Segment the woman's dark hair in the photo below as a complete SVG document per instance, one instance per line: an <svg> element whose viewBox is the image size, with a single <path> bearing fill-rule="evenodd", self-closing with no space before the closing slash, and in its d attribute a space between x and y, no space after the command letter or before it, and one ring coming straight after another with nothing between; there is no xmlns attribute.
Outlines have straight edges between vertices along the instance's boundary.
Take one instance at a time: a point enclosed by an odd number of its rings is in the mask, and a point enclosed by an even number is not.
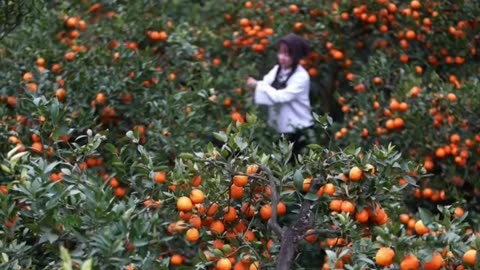
<svg viewBox="0 0 480 270"><path fill-rule="evenodd" d="M300 60L306 56L307 56L310 50L310 46L307 40L300 36L293 34L288 34L282 38L278 41L277 46L279 48L281 44L285 44L288 49L289 54L292 58L293 61L292 66L295 67L299 64Z"/></svg>
<svg viewBox="0 0 480 270"><path fill-rule="evenodd" d="M287 47L289 55L292 59L292 69L288 75L287 80L281 83L278 81L278 77L280 70L280 68L277 69L277 71L274 82L272 84L273 87L277 89L281 89L285 87L287 82L291 75L295 72L298 65L301 59L307 56L310 50L310 46L307 40L300 36L291 33L285 36L279 40L277 44L278 49L283 43Z"/></svg>

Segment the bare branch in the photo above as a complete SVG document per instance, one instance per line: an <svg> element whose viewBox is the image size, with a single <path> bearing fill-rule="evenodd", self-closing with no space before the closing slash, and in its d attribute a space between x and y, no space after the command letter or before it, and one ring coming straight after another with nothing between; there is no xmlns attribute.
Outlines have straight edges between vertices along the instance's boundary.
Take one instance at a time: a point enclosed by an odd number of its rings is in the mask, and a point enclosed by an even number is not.
<svg viewBox="0 0 480 270"><path fill-rule="evenodd" d="M278 193L276 184L276 180L277 180L273 175L272 171L268 167L261 165L259 165L260 169L266 173L269 180L269 184L271 191L272 216L271 217L268 223L268 224L272 229L279 239L282 239L283 235L283 232L281 227L278 223L278 214L277 210L278 200Z"/></svg>

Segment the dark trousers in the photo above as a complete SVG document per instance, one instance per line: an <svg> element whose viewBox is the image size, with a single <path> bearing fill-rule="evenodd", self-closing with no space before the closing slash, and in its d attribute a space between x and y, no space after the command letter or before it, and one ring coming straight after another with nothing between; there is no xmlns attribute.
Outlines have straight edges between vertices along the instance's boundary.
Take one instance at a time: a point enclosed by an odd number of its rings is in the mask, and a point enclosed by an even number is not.
<svg viewBox="0 0 480 270"><path fill-rule="evenodd" d="M303 152L307 145L312 143L313 136L312 135L314 130L313 126L302 129L299 129L296 131L292 133L287 133L285 134L286 138L289 142L293 142L292 155L289 161L290 163L294 163L296 160L297 156Z"/></svg>

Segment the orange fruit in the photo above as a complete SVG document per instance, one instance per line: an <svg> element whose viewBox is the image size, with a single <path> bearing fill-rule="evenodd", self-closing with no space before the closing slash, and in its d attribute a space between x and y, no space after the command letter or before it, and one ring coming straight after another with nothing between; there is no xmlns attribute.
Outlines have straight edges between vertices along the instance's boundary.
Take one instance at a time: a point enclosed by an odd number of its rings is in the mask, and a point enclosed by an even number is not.
<svg viewBox="0 0 480 270"><path fill-rule="evenodd" d="M312 179L311 177L307 177L309 178L305 178L303 182L302 189L304 192L308 192L310 190L310 186Z"/></svg>
<svg viewBox="0 0 480 270"><path fill-rule="evenodd" d="M110 179L109 184L112 188L118 188L120 186L120 182L114 177Z"/></svg>
<svg viewBox="0 0 480 270"><path fill-rule="evenodd" d="M183 264L183 260L184 260L183 256L178 254L175 254L170 257L170 264L176 266L182 265Z"/></svg>
<svg viewBox="0 0 480 270"><path fill-rule="evenodd" d="M404 214L400 214L399 219L402 224L407 224L409 221L410 220L410 216L408 214L402 213Z"/></svg>
<svg viewBox="0 0 480 270"><path fill-rule="evenodd" d="M197 241L200 237L200 236L199 232L197 228L189 228L186 233L186 237L187 241L188 241L192 243Z"/></svg>
<svg viewBox="0 0 480 270"><path fill-rule="evenodd" d="M71 61L75 60L75 53L73 52L69 52L65 53L64 57L67 61Z"/></svg>
<svg viewBox="0 0 480 270"><path fill-rule="evenodd" d="M232 265L231 261L227 258L221 258L217 261L216 268L218 270L228 270L232 269Z"/></svg>
<svg viewBox="0 0 480 270"><path fill-rule="evenodd" d="M360 181L363 175L363 172L359 167L355 166L351 168L349 174L349 179L352 181L356 181L354 182Z"/></svg>
<svg viewBox="0 0 480 270"><path fill-rule="evenodd" d="M190 198L185 196L183 196L177 199L177 208L179 211L183 211L187 212L192 210L193 206L193 204Z"/></svg>
<svg viewBox="0 0 480 270"><path fill-rule="evenodd" d="M247 185L248 183L248 176L242 175L235 175L233 178L233 182L236 186L241 187L243 187Z"/></svg>
<svg viewBox="0 0 480 270"><path fill-rule="evenodd" d="M454 211L454 216L457 218L459 218L463 216L464 215L464 211L463 208L459 207L456 207Z"/></svg>
<svg viewBox="0 0 480 270"><path fill-rule="evenodd" d="M192 185L193 187L197 187L201 185L202 179L203 178L199 175L192 178Z"/></svg>
<svg viewBox="0 0 480 270"><path fill-rule="evenodd" d="M283 202L279 202L277 205L277 214L278 216L282 216L286 214L287 210L286 206Z"/></svg>
<svg viewBox="0 0 480 270"><path fill-rule="evenodd" d="M56 93L55 94L57 99L62 102L65 101L67 93L67 91L63 88L59 88L60 89L56 90Z"/></svg>
<svg viewBox="0 0 480 270"><path fill-rule="evenodd" d="M230 197L235 200L241 200L243 197L244 192L244 188L242 187L240 187L234 184L232 184L230 190Z"/></svg>
<svg viewBox="0 0 480 270"><path fill-rule="evenodd" d="M3 185L0 185L0 193L5 194L3 195L7 195L8 194L8 190L7 186Z"/></svg>
<svg viewBox="0 0 480 270"><path fill-rule="evenodd" d="M260 263L258 261L254 261L256 262L251 263L248 269L249 270L260 270Z"/></svg>
<svg viewBox="0 0 480 270"><path fill-rule="evenodd" d="M346 200L342 202L341 207L341 211L345 213L348 213L353 214L355 212L355 208L354 204L349 201Z"/></svg>
<svg viewBox="0 0 480 270"><path fill-rule="evenodd" d="M368 221L369 217L368 211L366 209L362 209L362 210L357 212L355 216L355 218L358 222L362 223L366 223Z"/></svg>
<svg viewBox="0 0 480 270"><path fill-rule="evenodd" d="M31 149L32 147L32 152L37 153L41 153L43 150L43 145L39 142L34 142L33 144L32 142Z"/></svg>
<svg viewBox="0 0 480 270"><path fill-rule="evenodd" d="M260 215L263 220L267 220L271 218L272 212L272 206L270 204L266 204L260 208Z"/></svg>
<svg viewBox="0 0 480 270"><path fill-rule="evenodd" d="M224 212L225 212L224 217L224 221L228 222L232 222L236 220L237 218L237 214L236 210L232 206L228 206Z"/></svg>
<svg viewBox="0 0 480 270"><path fill-rule="evenodd" d="M191 215L189 219L189 223L195 228L200 228L202 224L202 220L201 219L198 215L194 214L192 215Z"/></svg>
<svg viewBox="0 0 480 270"><path fill-rule="evenodd" d="M436 252L434 252L430 261L423 264L423 269L426 270L438 270L442 268L443 264L443 258L440 253Z"/></svg>
<svg viewBox="0 0 480 270"><path fill-rule="evenodd" d="M193 204L196 204L203 203L205 199L205 196L203 191L199 189L192 189L190 193L190 199Z"/></svg>
<svg viewBox="0 0 480 270"><path fill-rule="evenodd" d="M247 166L246 173L250 175L253 174L257 173L259 169L259 166L256 164L251 164Z"/></svg>
<svg viewBox="0 0 480 270"><path fill-rule="evenodd" d="M400 270L418 270L420 266L420 262L416 256L412 254L408 255L406 255L402 260L400 264Z"/></svg>
<svg viewBox="0 0 480 270"><path fill-rule="evenodd" d="M314 232L316 231L313 229L308 229L305 233L306 235L304 239L308 242L312 243L316 242L318 238L316 234Z"/></svg>
<svg viewBox="0 0 480 270"><path fill-rule="evenodd" d="M474 266L476 263L477 250L471 249L467 251L466 251L463 256L463 262L471 266Z"/></svg>
<svg viewBox="0 0 480 270"><path fill-rule="evenodd" d="M395 253L393 249L389 247L381 247L377 252L375 256L375 261L377 265L382 266L388 266L392 264L394 259Z"/></svg>
<svg viewBox="0 0 480 270"><path fill-rule="evenodd" d="M219 235L223 233L225 231L225 227L222 221L216 220L210 224L210 228L211 232L215 235Z"/></svg>
<svg viewBox="0 0 480 270"><path fill-rule="evenodd" d="M218 204L216 203L214 203L212 204L208 207L206 214L209 216L213 216L216 213L218 209Z"/></svg>
<svg viewBox="0 0 480 270"><path fill-rule="evenodd" d="M331 200L331 201L329 205L329 207L331 211L340 212L341 210L342 203L343 201L339 199L335 199Z"/></svg>
<svg viewBox="0 0 480 270"><path fill-rule="evenodd" d="M414 226L415 232L419 235L423 235L429 232L429 231L428 227L425 226L422 220L418 220L415 224L415 228Z"/></svg>
<svg viewBox="0 0 480 270"><path fill-rule="evenodd" d="M115 196L120 198L125 196L126 191L125 188L121 187L117 187L115 190Z"/></svg>
<svg viewBox="0 0 480 270"><path fill-rule="evenodd" d="M331 183L328 183L323 186L323 190L324 194L326 194L330 196L333 196L334 195L336 190L335 185Z"/></svg>
<svg viewBox="0 0 480 270"><path fill-rule="evenodd" d="M249 218L253 217L255 211L254 210L254 206L247 202L246 202L242 205L241 209L242 213L243 213L244 217Z"/></svg>
<svg viewBox="0 0 480 270"><path fill-rule="evenodd" d="M154 182L159 183L165 183L166 179L166 172L164 171L158 171L160 172L155 172L154 177Z"/></svg>

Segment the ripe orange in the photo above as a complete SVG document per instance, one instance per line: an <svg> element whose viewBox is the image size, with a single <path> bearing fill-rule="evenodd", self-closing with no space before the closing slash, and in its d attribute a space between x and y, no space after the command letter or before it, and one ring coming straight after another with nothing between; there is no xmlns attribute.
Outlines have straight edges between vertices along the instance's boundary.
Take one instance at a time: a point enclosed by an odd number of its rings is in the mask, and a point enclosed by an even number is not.
<svg viewBox="0 0 480 270"><path fill-rule="evenodd" d="M251 270L260 270L260 263L258 261L254 261L256 262L251 263L248 269Z"/></svg>
<svg viewBox="0 0 480 270"><path fill-rule="evenodd" d="M178 198L177 203L177 208L179 211L183 211L187 212L192 210L193 206L193 204L190 198L185 196L181 196L183 197Z"/></svg>
<svg viewBox="0 0 480 270"><path fill-rule="evenodd" d="M333 196L334 195L336 190L335 185L331 183L328 183L323 186L323 190L324 194L326 194L330 196Z"/></svg>
<svg viewBox="0 0 480 270"><path fill-rule="evenodd" d="M192 243L197 241L200 237L200 236L199 232L197 228L189 228L186 233L186 237L187 241L188 241Z"/></svg>
<svg viewBox="0 0 480 270"><path fill-rule="evenodd" d="M165 183L166 179L166 172L164 171L158 171L160 172L155 172L154 177L154 181L157 183Z"/></svg>
<svg viewBox="0 0 480 270"><path fill-rule="evenodd" d="M8 194L8 190L7 186L3 185L0 185L0 193L5 194L3 195L7 195Z"/></svg>
<svg viewBox="0 0 480 270"><path fill-rule="evenodd" d="M308 242L312 243L316 242L318 238L316 234L314 232L316 231L313 229L308 229L305 233L306 235L304 239Z"/></svg>
<svg viewBox="0 0 480 270"><path fill-rule="evenodd" d="M33 154L34 153L41 153L43 150L43 145L39 142L33 142L31 146Z"/></svg>
<svg viewBox="0 0 480 270"><path fill-rule="evenodd" d="M31 82L33 79L33 73L31 72L26 72L23 76L22 78L24 82Z"/></svg>
<svg viewBox="0 0 480 270"><path fill-rule="evenodd" d="M306 177L308 178L305 178L303 182L302 189L304 192L308 192L310 190L310 186L312 179L311 177Z"/></svg>
<svg viewBox="0 0 480 270"><path fill-rule="evenodd" d="M230 197L235 200L241 200L243 198L244 192L244 188L242 187L240 187L234 184L232 184L230 188Z"/></svg>
<svg viewBox="0 0 480 270"><path fill-rule="evenodd" d="M403 258L401 263L400 264L400 270L418 270L420 266L420 262L416 256L412 254L408 254L410 255L407 255Z"/></svg>
<svg viewBox="0 0 480 270"><path fill-rule="evenodd" d="M67 93L67 91L63 88L58 88L60 89L56 90L56 94L55 94L58 100L62 102L65 101Z"/></svg>
<svg viewBox="0 0 480 270"><path fill-rule="evenodd" d="M345 213L348 213L353 214L355 211L355 206L349 201L346 200L342 202L341 207L341 211Z"/></svg>
<svg viewBox="0 0 480 270"><path fill-rule="evenodd" d="M443 264L443 258L440 253L436 252L434 252L430 261L425 263L424 262L423 269L426 270L438 270L442 268Z"/></svg>
<svg viewBox="0 0 480 270"><path fill-rule="evenodd" d="M208 208L207 211L208 212L206 212L208 216L212 216L216 213L218 209L218 204L216 203L211 204Z"/></svg>
<svg viewBox="0 0 480 270"><path fill-rule="evenodd" d="M202 181L202 177L199 175L192 178L192 184L190 184L194 187L197 187L201 185Z"/></svg>
<svg viewBox="0 0 480 270"><path fill-rule="evenodd" d="M471 249L467 251L466 251L463 256L463 262L471 266L474 266L476 263L477 250Z"/></svg>
<svg viewBox="0 0 480 270"><path fill-rule="evenodd" d="M205 196L202 190L198 189L192 189L190 193L190 199L193 204L196 204L203 203L205 199Z"/></svg>
<svg viewBox="0 0 480 270"><path fill-rule="evenodd" d="M463 208L459 207L456 207L454 211L454 216L457 218L459 218L463 216L464 215L464 211Z"/></svg>
<svg viewBox="0 0 480 270"><path fill-rule="evenodd" d="M234 222L237 218L237 213L234 207L230 206L228 206L224 212L224 221L227 222Z"/></svg>
<svg viewBox="0 0 480 270"><path fill-rule="evenodd" d="M375 262L380 266L388 266L392 264L394 259L395 253L393 249L389 247L381 247L377 252L375 258Z"/></svg>
<svg viewBox="0 0 480 270"><path fill-rule="evenodd" d="M183 256L178 254L175 254L170 257L170 264L175 266L179 266L183 264L183 260L184 260Z"/></svg>
<svg viewBox="0 0 480 270"><path fill-rule="evenodd" d="M220 235L221 234L225 231L225 227L222 221L216 220L214 222L213 220L211 224L210 225L210 229L212 233L212 234L216 235Z"/></svg>
<svg viewBox="0 0 480 270"><path fill-rule="evenodd" d="M250 203L246 202L242 204L241 210L245 218L249 218L253 217L254 213L255 213L254 208Z"/></svg>
<svg viewBox="0 0 480 270"><path fill-rule="evenodd" d="M277 214L278 216L282 216L286 214L287 210L286 206L283 202L279 202L277 205Z"/></svg>
<svg viewBox="0 0 480 270"><path fill-rule="evenodd" d="M75 53L73 52L69 52L65 53L64 57L67 61L71 61L75 60Z"/></svg>
<svg viewBox="0 0 480 270"><path fill-rule="evenodd" d="M429 232L429 230L427 226L425 226L422 220L418 220L415 224L415 232L419 235L423 235Z"/></svg>
<svg viewBox="0 0 480 270"><path fill-rule="evenodd" d="M217 261L216 268L219 270L228 270L232 269L232 265L231 261L227 258L222 258Z"/></svg>
<svg viewBox="0 0 480 270"><path fill-rule="evenodd" d="M355 218L358 222L362 223L366 223L368 221L369 217L368 211L366 209L362 209L362 210L356 213Z"/></svg>
<svg viewBox="0 0 480 270"><path fill-rule="evenodd" d="M352 167L349 173L349 179L352 181L356 181L354 182L360 181L363 175L363 172L359 167L355 166L353 167Z"/></svg>
<svg viewBox="0 0 480 270"><path fill-rule="evenodd" d="M291 4L290 6L289 4L288 10L292 13L298 13L299 9L297 5L293 4Z"/></svg>
<svg viewBox="0 0 480 270"><path fill-rule="evenodd" d="M265 204L267 205L262 206L260 210L260 215L263 220L267 220L271 218L272 212L272 206L269 204Z"/></svg>
<svg viewBox="0 0 480 270"><path fill-rule="evenodd" d="M256 164L250 164L252 165L248 165L246 170L246 174L252 175L253 174L257 173L259 168L260 167Z"/></svg>
<svg viewBox="0 0 480 270"><path fill-rule="evenodd" d="M341 210L342 203L343 201L339 199L335 199L331 200L331 201L329 205L329 207L331 211L340 212Z"/></svg>
<svg viewBox="0 0 480 270"><path fill-rule="evenodd" d="M399 219L402 224L407 224L409 221L410 220L410 216L408 214L402 213L404 214L400 214Z"/></svg>
<svg viewBox="0 0 480 270"><path fill-rule="evenodd" d="M115 190L115 196L121 198L125 196L126 192L125 188L121 187L117 187Z"/></svg>
<svg viewBox="0 0 480 270"><path fill-rule="evenodd" d="M241 187L243 187L247 185L248 183L248 176L242 175L235 175L233 178L233 182L236 186Z"/></svg>

